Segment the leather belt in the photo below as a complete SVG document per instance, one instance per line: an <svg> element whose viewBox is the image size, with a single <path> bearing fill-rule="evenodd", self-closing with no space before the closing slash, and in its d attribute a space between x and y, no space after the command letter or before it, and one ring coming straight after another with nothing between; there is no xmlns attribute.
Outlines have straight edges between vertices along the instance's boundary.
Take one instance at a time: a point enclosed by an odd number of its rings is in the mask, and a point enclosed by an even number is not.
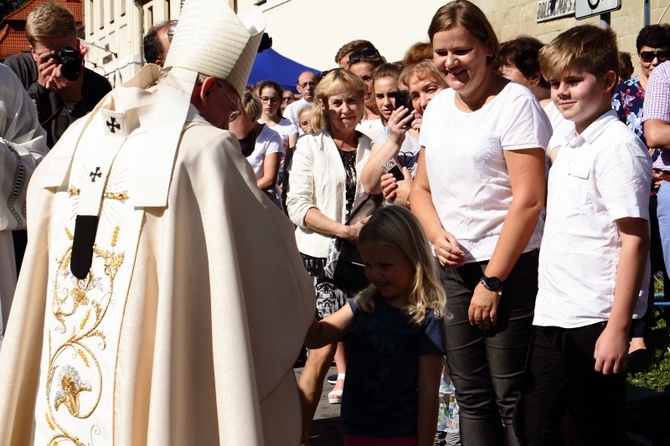
<svg viewBox="0 0 670 446"><path fill-rule="evenodd" d="M665 181L670 181L670 173L663 173L662 179Z"/></svg>

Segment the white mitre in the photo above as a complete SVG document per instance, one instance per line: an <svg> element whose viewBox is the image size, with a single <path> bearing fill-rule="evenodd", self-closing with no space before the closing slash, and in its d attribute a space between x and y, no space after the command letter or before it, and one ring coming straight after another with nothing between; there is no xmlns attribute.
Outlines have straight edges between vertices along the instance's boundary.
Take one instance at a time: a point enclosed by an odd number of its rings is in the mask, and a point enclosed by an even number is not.
<svg viewBox="0 0 670 446"><path fill-rule="evenodd" d="M265 27L265 20L259 8L252 8L237 16L225 0L186 0L183 7L165 63L165 68L178 68L204 74L227 82L242 97Z"/></svg>

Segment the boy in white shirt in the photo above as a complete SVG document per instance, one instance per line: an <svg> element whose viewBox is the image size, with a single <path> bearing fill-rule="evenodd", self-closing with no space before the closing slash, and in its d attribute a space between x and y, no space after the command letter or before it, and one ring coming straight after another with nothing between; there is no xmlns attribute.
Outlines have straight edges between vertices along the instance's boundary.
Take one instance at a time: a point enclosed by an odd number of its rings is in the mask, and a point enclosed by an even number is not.
<svg viewBox="0 0 670 446"><path fill-rule="evenodd" d="M541 72L551 84L551 96L564 118L575 122L575 134L561 148L549 174L546 224L540 250L538 292L533 323L534 335L527 367L527 375L517 411L517 433L524 444L532 445L563 444L560 428L561 419L569 410L575 422L583 444L617 445L626 443L623 418L626 367L631 319L644 314L647 299L649 258L648 202L651 177L651 161L644 145L625 124L620 122L611 107L611 98L618 79L618 55L615 33L589 24L573 28L561 34L540 52Z"/></svg>

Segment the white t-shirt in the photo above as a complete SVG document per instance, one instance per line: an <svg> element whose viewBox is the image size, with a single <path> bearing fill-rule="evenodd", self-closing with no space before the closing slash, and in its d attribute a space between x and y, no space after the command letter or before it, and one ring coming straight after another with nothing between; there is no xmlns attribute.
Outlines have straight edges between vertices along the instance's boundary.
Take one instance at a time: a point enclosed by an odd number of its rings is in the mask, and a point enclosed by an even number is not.
<svg viewBox="0 0 670 446"><path fill-rule="evenodd" d="M356 130L364 134L374 141L379 134L383 130L384 126L381 118L370 120L363 120L356 126Z"/></svg>
<svg viewBox="0 0 670 446"><path fill-rule="evenodd" d="M271 125L266 123L266 127L278 133L281 139L284 152L285 154L289 148L289 140L292 135L298 135L298 128L286 118L281 118L280 122L276 124Z"/></svg>
<svg viewBox="0 0 670 446"><path fill-rule="evenodd" d="M264 173L263 165L266 155L274 153L279 153L284 154L283 145L280 137L278 133L266 125L264 125L255 142L254 150L247 158L253 169L257 180L263 177Z"/></svg>
<svg viewBox="0 0 670 446"><path fill-rule="evenodd" d="M608 320L611 312L616 282L616 272L621 251L621 241L615 220L628 217L648 219L649 185L651 181L651 161L645 146L626 125L619 121L615 111L608 111L593 123L579 136L574 136L561 148L549 174L546 223L539 260L539 288L535 308L534 325L576 328ZM649 282L649 259L634 315L637 319L645 313Z"/></svg>
<svg viewBox="0 0 670 446"><path fill-rule="evenodd" d="M495 248L512 200L512 189L503 151L536 148L545 149L552 132L550 123L540 104L527 88L510 82L493 100L477 111L466 113L456 107L454 90L446 89L436 95L429 104L423 117L420 139L421 146L425 147L426 165L433 203L445 230L453 234L466 254L468 263L489 260ZM542 230L542 221L540 220L523 252L539 248Z"/></svg>
<svg viewBox="0 0 670 446"><path fill-rule="evenodd" d="M290 104L285 108L284 113L284 118L288 119L297 129L300 136L304 134L299 125L299 114L302 109L308 106L312 106L313 103L301 98L301 99Z"/></svg>

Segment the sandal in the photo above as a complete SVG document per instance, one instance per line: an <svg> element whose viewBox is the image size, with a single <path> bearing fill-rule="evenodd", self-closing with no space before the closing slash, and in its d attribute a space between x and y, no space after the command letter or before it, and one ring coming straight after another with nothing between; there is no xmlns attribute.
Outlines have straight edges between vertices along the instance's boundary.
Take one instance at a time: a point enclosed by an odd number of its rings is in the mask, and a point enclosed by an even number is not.
<svg viewBox="0 0 670 446"><path fill-rule="evenodd" d="M331 404L340 404L342 398L343 390L339 389L341 390L332 390L332 391L328 393L328 402ZM344 380L345 378L345 374L341 373L337 375L337 381Z"/></svg>

